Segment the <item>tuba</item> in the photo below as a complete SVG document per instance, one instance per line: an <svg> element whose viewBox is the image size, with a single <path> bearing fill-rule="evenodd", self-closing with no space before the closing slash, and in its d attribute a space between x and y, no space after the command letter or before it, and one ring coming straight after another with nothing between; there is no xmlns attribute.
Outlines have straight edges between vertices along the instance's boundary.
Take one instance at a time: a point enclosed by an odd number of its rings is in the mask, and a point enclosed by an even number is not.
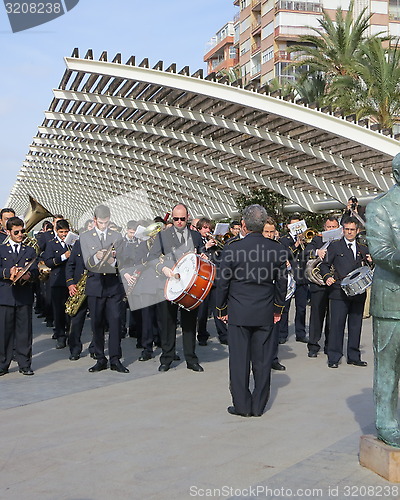
<svg viewBox="0 0 400 500"><path fill-rule="evenodd" d="M25 230L27 234L30 231L43 219L47 217L53 217L53 215L46 209L36 200L30 195L29 196L30 207L27 212L24 218ZM24 245L30 246L34 248L38 255L40 251L36 238L32 237L26 235L23 241ZM4 240L3 244L7 244L10 238L9 236Z"/></svg>
<svg viewBox="0 0 400 500"><path fill-rule="evenodd" d="M325 283L321 275L319 266L323 260L319 257L317 257L307 261L304 273L306 277L309 281L313 283L321 286L325 286ZM331 241L327 241L321 248L321 250L325 250L329 245Z"/></svg>

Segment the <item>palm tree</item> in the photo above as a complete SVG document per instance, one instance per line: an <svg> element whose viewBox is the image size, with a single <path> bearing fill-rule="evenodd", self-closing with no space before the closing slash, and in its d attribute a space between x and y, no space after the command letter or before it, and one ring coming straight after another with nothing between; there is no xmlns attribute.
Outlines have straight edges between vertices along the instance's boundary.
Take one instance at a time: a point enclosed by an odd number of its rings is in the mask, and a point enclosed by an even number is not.
<svg viewBox="0 0 400 500"><path fill-rule="evenodd" d="M385 128L391 128L395 122L400 122L400 48L397 43L394 48L384 48L379 38L371 38L362 46L359 60L354 67L358 78L340 77L334 83L331 90L332 95L336 95L336 100L338 104L351 101L356 110L357 118L371 117Z"/></svg>
<svg viewBox="0 0 400 500"><path fill-rule="evenodd" d="M312 28L317 35L304 35L299 38L302 43L291 47L289 52L301 52L296 56L297 61L291 64L298 67L307 65L306 74L324 74L328 86L338 76L356 76L354 69L362 46L366 38L366 34L372 14L365 15L366 9L365 7L355 21L353 19L353 0L350 4L349 9L345 15L340 7L336 10L335 21L330 18L327 12L323 9L323 17L318 20L320 28Z"/></svg>

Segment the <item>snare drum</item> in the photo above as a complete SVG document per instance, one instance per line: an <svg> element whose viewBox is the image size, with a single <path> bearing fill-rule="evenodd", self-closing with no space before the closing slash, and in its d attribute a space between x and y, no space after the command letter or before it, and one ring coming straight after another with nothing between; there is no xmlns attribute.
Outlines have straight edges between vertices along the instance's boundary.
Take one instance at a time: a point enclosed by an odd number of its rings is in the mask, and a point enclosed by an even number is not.
<svg viewBox="0 0 400 500"><path fill-rule="evenodd" d="M216 269L215 265L211 262L202 258L197 254L190 252L179 259L172 269L175 276L168 279L165 285L164 294L166 299L177 304L187 310L192 310L198 307L204 300L210 292L215 276Z"/></svg>
<svg viewBox="0 0 400 500"><path fill-rule="evenodd" d="M361 294L372 284L373 274L374 270L367 266L362 266L349 273L342 281L341 286L347 296L353 296Z"/></svg>

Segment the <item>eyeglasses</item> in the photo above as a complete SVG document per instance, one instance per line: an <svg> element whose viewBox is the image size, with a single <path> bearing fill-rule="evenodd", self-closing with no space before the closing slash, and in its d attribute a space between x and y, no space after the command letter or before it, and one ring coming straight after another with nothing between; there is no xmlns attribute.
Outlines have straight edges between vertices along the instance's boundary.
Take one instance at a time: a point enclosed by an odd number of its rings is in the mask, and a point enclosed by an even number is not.
<svg viewBox="0 0 400 500"><path fill-rule="evenodd" d="M186 217L173 217L173 221L186 221Z"/></svg>
<svg viewBox="0 0 400 500"><path fill-rule="evenodd" d="M11 232L15 235L21 234L19 233L23 234L25 233L25 229L21 229L23 230L15 230Z"/></svg>

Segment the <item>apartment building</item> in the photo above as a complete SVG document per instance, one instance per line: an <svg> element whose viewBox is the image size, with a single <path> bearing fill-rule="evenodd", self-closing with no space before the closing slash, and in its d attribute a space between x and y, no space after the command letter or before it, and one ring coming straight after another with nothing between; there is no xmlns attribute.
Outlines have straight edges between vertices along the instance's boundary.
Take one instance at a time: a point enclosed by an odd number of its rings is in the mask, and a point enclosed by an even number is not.
<svg viewBox="0 0 400 500"><path fill-rule="evenodd" d="M216 72L236 66L239 62L238 53L238 47L235 41L235 35L234 22L230 21L219 30L214 37L212 37L208 43L208 50L203 60L207 63L207 73Z"/></svg>
<svg viewBox="0 0 400 500"><path fill-rule="evenodd" d="M294 79L296 69L292 68L288 73L287 68L295 55L287 51L291 45L298 43L300 35L316 33L310 28L319 26L318 19L322 14L322 9L326 10L333 18L336 10L339 5L344 11L348 9L349 0L234 0L233 2L239 9L232 23L227 24L233 32L233 42L231 41L232 35L225 37L226 44L221 40L215 45L215 49L223 45L230 54L237 53L237 63L233 63L232 59L222 61L222 51L218 52L221 58L215 68L229 67L238 64L241 69L242 77L246 83L252 81L256 83L263 84L276 77L280 79ZM367 14L372 13L370 28L370 34L384 32L396 37L400 37L400 0L354 0L354 13L356 17L367 6ZM208 63L208 73L214 71L210 50L206 55Z"/></svg>

